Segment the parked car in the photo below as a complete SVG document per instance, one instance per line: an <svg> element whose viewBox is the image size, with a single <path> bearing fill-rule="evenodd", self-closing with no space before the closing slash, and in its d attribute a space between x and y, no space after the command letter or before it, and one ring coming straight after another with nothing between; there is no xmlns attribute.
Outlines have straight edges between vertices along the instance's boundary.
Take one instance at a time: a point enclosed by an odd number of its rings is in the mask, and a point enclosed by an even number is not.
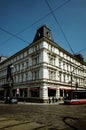
<svg viewBox="0 0 86 130"><path fill-rule="evenodd" d="M5 104L17 104L18 102L16 98L12 98L10 99L9 97L5 99Z"/></svg>

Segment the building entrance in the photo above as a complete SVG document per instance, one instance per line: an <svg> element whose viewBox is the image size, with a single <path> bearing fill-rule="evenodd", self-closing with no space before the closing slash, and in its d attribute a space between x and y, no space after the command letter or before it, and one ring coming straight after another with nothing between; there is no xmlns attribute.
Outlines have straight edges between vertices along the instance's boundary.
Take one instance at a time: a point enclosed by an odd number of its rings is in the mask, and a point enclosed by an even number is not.
<svg viewBox="0 0 86 130"><path fill-rule="evenodd" d="M48 88L48 97L55 97L56 95L56 89Z"/></svg>

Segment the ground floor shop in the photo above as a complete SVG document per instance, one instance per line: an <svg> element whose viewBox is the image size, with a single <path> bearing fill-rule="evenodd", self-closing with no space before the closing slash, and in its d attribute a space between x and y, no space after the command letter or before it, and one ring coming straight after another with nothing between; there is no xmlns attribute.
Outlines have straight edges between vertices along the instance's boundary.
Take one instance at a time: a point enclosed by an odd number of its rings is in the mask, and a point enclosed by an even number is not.
<svg viewBox="0 0 86 130"><path fill-rule="evenodd" d="M70 87L64 88L62 88L58 86L52 86L54 87L47 85L42 85L44 86L39 86L29 87L25 87L19 88L21 87L14 89L13 90L13 97L17 97L18 99L22 101L22 100L30 102L48 102L50 97L52 100L53 98L56 99L61 100L68 94L66 93L72 89Z"/></svg>
<svg viewBox="0 0 86 130"><path fill-rule="evenodd" d="M48 102L50 98L51 99L63 100L64 97L66 97L68 92L72 90L72 88L68 86L64 87L66 86L55 84L45 84L39 83L41 84L28 84L30 85L26 84L22 85L21 84L17 86L18 85L14 85L11 89L10 86L6 86L6 84L2 91L0 91L0 95L3 97L5 97L5 98L10 96L11 94L11 97L16 98L20 101L36 102Z"/></svg>

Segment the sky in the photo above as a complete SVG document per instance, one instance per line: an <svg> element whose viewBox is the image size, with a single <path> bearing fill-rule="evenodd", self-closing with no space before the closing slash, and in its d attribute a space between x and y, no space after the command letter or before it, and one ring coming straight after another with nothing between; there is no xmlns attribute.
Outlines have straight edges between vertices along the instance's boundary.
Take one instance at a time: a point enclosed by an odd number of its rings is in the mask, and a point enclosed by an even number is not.
<svg viewBox="0 0 86 130"><path fill-rule="evenodd" d="M48 26L48 28L50 28L55 44L56 43L61 47L67 51L72 54L76 54L81 53L84 58L85 62L86 60L86 0L38 0L0 0L0 55L9 57L26 47L31 43L32 43L36 33L37 29L44 25ZM73 53L71 50L72 47ZM48 5L47 3L48 1ZM51 11L50 9L51 7ZM70 47L71 45L71 49Z"/></svg>

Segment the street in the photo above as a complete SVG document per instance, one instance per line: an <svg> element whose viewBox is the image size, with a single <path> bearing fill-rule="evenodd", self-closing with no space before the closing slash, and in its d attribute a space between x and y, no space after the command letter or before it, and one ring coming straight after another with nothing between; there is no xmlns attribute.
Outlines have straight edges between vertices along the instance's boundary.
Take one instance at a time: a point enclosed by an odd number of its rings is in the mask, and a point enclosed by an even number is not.
<svg viewBox="0 0 86 130"><path fill-rule="evenodd" d="M54 104L35 104L22 103L18 104L0 104L0 130L86 130L86 105L66 105L60 104L62 105Z"/></svg>

